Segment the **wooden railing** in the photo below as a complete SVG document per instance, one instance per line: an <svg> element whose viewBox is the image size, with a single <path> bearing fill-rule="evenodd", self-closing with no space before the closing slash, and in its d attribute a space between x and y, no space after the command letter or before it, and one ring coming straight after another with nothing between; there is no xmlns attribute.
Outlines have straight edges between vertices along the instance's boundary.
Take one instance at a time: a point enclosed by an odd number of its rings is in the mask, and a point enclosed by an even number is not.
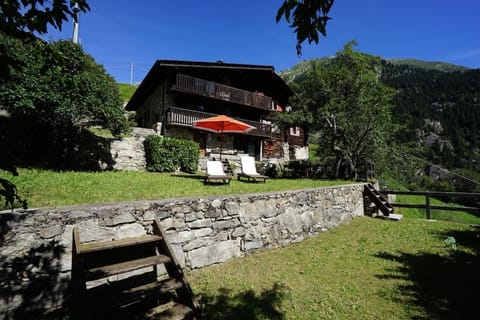
<svg viewBox="0 0 480 320"><path fill-rule="evenodd" d="M243 90L214 82L182 74L177 74L176 79L176 84L172 88L173 90L185 92L203 96L227 101L250 106L257 108L273 111L271 98L262 94Z"/></svg>
<svg viewBox="0 0 480 320"><path fill-rule="evenodd" d="M166 125L172 125L192 127L194 122L195 121L218 115L210 113L181 108L173 107L167 111ZM272 131L272 125L244 119L238 118L234 118L255 127L255 129L245 134L251 135L272 138L278 137L278 133Z"/></svg>
<svg viewBox="0 0 480 320"><path fill-rule="evenodd" d="M431 205L430 200L431 197L437 197L460 198L475 198L480 199L480 193L447 192L419 191L393 191L388 190L384 191L381 191L382 194L409 195L425 196L425 204L392 203L393 207L409 208L413 208L424 209L426 213L426 219L431 219L431 210L461 211L475 214L480 215L480 207L453 206L447 206Z"/></svg>

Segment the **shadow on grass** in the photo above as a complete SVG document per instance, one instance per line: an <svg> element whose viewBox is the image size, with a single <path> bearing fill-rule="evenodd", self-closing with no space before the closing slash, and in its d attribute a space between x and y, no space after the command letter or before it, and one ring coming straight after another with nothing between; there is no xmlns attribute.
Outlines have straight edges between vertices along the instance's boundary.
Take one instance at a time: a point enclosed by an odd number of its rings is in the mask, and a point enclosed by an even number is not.
<svg viewBox="0 0 480 320"><path fill-rule="evenodd" d="M199 180L203 180L205 176L206 175L201 174L197 174L179 173L174 173L176 174L171 174L172 177L186 178L188 179Z"/></svg>
<svg viewBox="0 0 480 320"><path fill-rule="evenodd" d="M480 287L480 235L478 230L468 230L466 231L455 231L438 234L440 245L448 245L443 241L448 237L454 237L458 246L468 250L456 249L452 247L447 255L439 255L426 252L421 252L416 254L401 252L395 254L383 252L376 255L376 257L393 261L401 265L397 268L392 270L391 274L377 275L383 279L398 279L408 281L409 284L399 285L398 289L403 296L394 298L406 303L414 305L422 309L425 316L417 316L412 319L471 319L479 316L478 304L478 291Z"/></svg>
<svg viewBox="0 0 480 320"><path fill-rule="evenodd" d="M216 295L201 295L200 301L202 312L202 319L209 319L214 320L227 319L236 320L234 319L251 320L261 319L280 320L285 319L285 316L279 311L282 301L288 293L288 289L286 286L276 283L273 287L260 293L256 293L252 290L248 290L240 293L234 293L230 290L225 288L220 289Z"/></svg>

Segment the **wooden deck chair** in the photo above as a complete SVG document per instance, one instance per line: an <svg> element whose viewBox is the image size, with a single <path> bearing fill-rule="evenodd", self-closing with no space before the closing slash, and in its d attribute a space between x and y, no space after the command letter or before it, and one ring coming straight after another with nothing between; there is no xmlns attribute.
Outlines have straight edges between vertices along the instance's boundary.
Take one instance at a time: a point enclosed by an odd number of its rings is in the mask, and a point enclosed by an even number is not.
<svg viewBox="0 0 480 320"><path fill-rule="evenodd" d="M224 183L230 183L232 176L225 174L222 163L219 161L207 161L206 173L207 173L205 177L204 178L204 183L206 183L214 181L220 181Z"/></svg>
<svg viewBox="0 0 480 320"><path fill-rule="evenodd" d="M242 156L241 159L241 171L242 172L237 175L239 181L242 177L247 179L249 182L252 181L256 182L258 180L263 180L264 184L268 176L262 175L260 175L257 171L255 165L255 160L253 157L249 156Z"/></svg>

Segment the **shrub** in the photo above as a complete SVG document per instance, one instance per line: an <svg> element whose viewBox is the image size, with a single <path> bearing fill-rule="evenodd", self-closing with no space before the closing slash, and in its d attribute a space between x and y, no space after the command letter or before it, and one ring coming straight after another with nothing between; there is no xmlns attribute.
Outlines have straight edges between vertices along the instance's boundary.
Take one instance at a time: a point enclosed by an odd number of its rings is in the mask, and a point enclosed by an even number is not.
<svg viewBox="0 0 480 320"><path fill-rule="evenodd" d="M333 177L333 173L329 166L322 162L318 160L290 160L287 165L285 169L282 169L282 175L287 178L329 178Z"/></svg>
<svg viewBox="0 0 480 320"><path fill-rule="evenodd" d="M154 135L148 135L144 142L147 166L147 170L158 172L173 172L180 168L181 171L193 173L197 170L198 162L199 147L197 143L187 140L165 137L161 137Z"/></svg>

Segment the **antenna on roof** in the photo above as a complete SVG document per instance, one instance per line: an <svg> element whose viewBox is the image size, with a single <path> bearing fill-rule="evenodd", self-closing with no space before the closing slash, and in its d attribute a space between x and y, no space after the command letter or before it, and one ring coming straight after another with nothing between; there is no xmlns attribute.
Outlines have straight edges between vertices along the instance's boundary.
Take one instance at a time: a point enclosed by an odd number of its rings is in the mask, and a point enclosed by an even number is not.
<svg viewBox="0 0 480 320"><path fill-rule="evenodd" d="M80 43L79 42L79 10L78 3L76 3L73 10L74 16L73 25L73 29L72 42L76 44Z"/></svg>

